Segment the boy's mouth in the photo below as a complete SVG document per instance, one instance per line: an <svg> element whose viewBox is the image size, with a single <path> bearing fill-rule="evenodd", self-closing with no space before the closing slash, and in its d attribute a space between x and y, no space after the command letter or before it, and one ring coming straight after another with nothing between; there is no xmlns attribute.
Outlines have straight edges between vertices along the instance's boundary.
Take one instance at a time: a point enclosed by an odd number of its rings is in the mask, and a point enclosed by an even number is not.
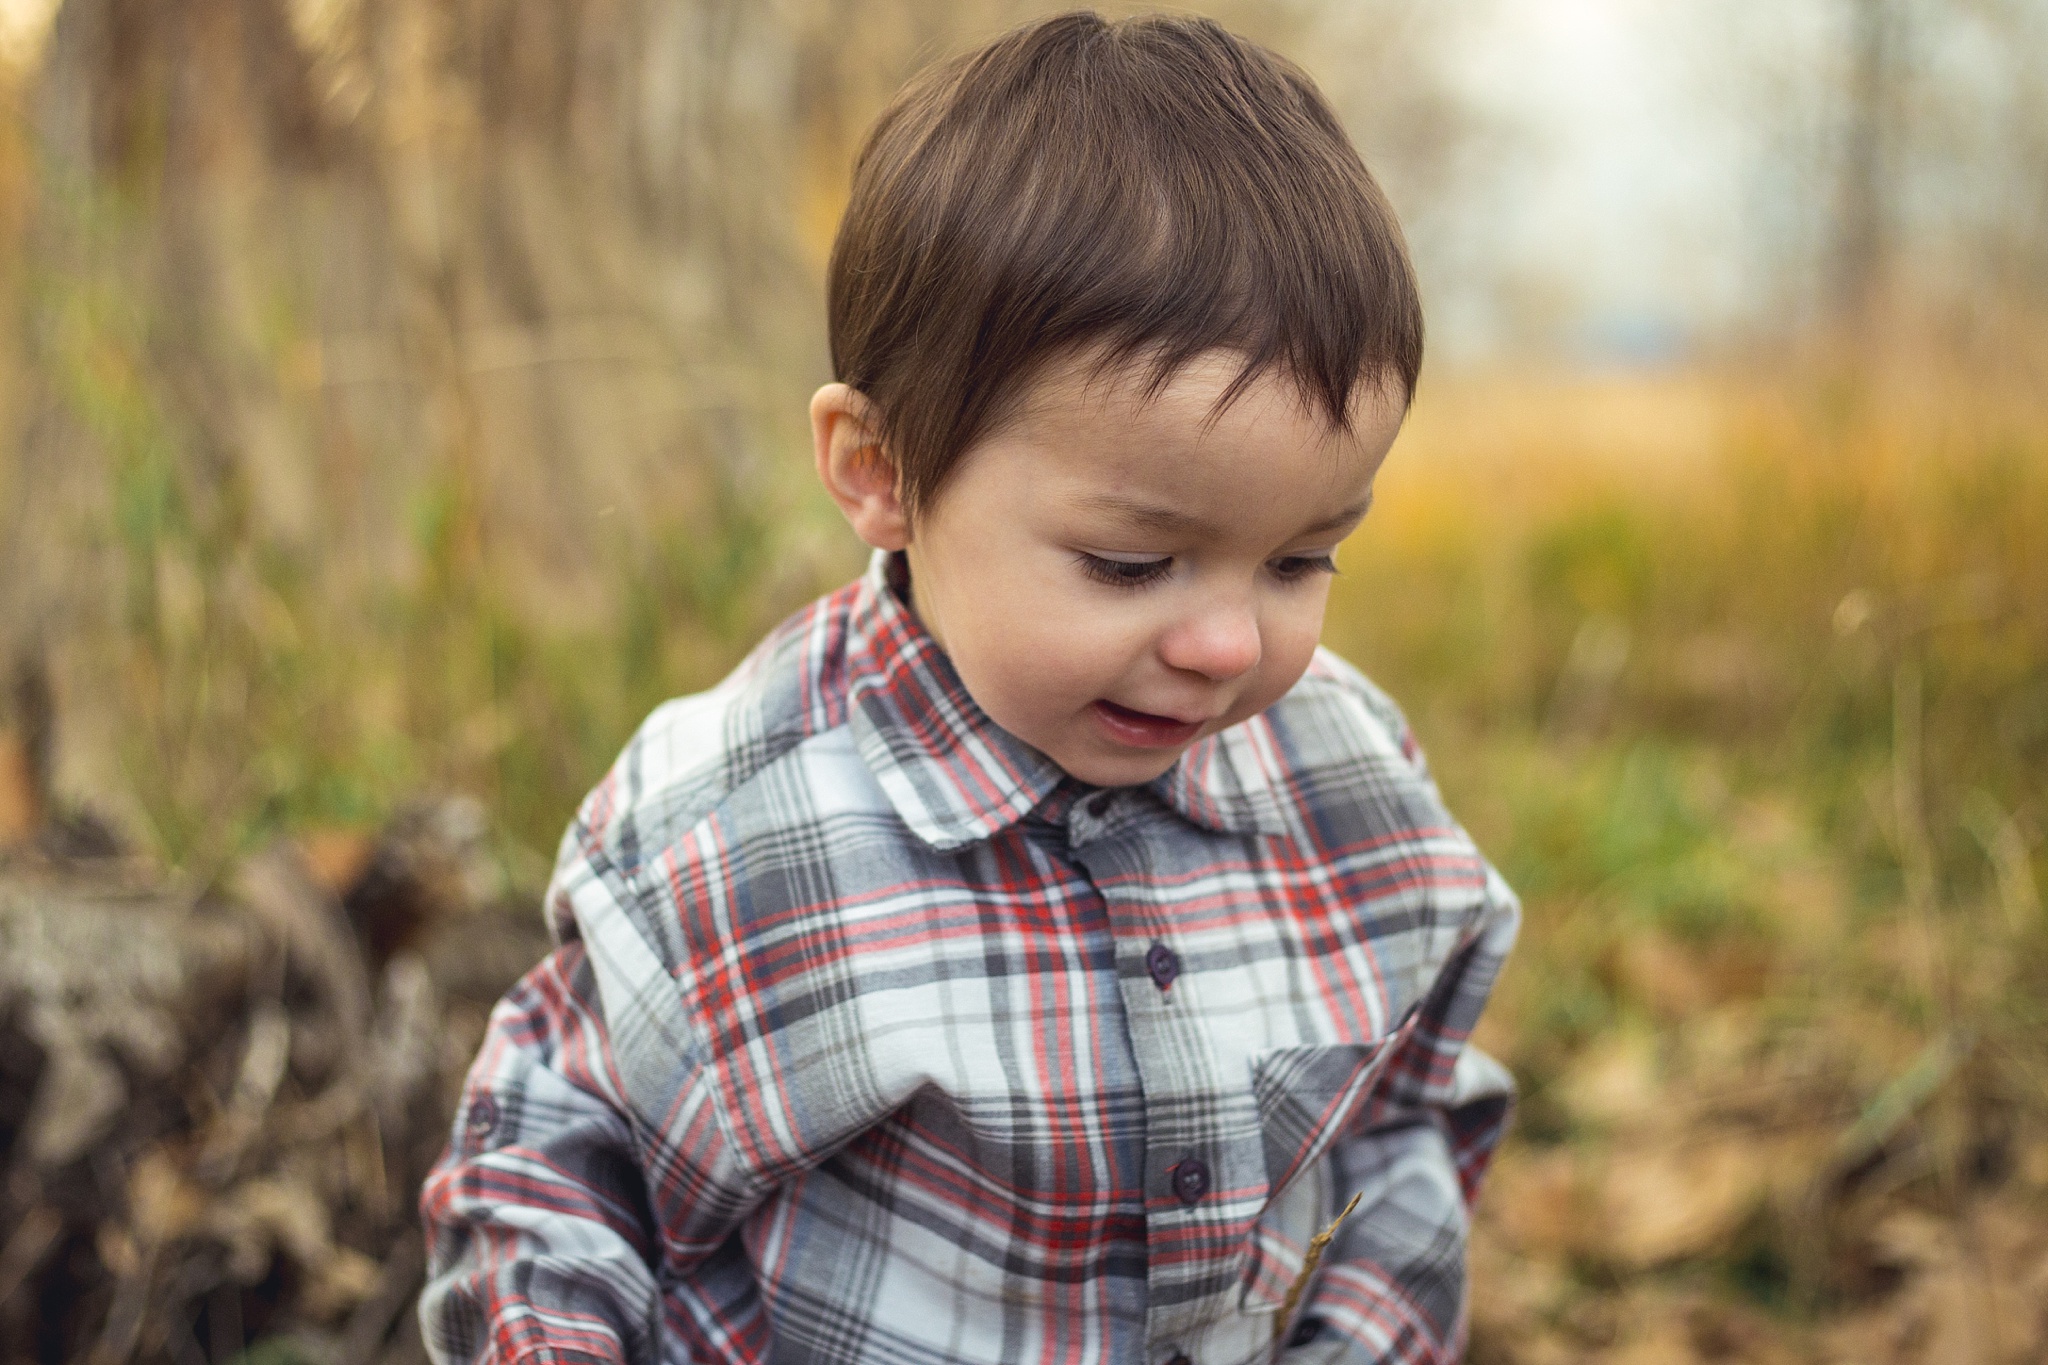
<svg viewBox="0 0 2048 1365"><path fill-rule="evenodd" d="M1099 722L1117 742L1133 747L1154 748L1176 747L1192 740L1202 727L1202 721L1191 722L1131 709L1106 700L1098 700L1091 706Z"/></svg>

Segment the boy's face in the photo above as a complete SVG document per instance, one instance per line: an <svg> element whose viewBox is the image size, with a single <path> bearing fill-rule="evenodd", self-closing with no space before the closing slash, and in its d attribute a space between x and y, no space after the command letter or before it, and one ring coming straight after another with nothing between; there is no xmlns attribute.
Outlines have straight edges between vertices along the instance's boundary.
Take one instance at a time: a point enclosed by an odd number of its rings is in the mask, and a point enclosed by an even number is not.
<svg viewBox="0 0 2048 1365"><path fill-rule="evenodd" d="M1400 400L1363 385L1351 432L1340 432L1303 404L1291 379L1267 373L1219 412L1215 403L1239 373L1242 357L1216 352L1195 359L1149 400L1137 365L1091 380L1083 359L1055 367L1030 388L1015 415L967 452L914 525L892 520L835 483L829 447L858 440L852 431L818 428L820 469L863 538L883 549L907 549L915 610L988 716L1084 782L1106 786L1145 783L1167 770L1190 744L1262 711L1290 690L1309 664L1320 633L1335 548L1365 516L1375 476L1402 421ZM813 404L814 425L834 388L829 385Z"/></svg>

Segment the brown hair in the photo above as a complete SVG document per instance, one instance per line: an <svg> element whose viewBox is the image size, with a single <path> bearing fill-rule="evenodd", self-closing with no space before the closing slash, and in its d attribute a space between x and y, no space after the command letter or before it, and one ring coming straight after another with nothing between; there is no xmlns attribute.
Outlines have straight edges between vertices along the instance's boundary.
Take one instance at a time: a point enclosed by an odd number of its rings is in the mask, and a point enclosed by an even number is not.
<svg viewBox="0 0 2048 1365"><path fill-rule="evenodd" d="M909 512L925 508L961 454L997 423L1046 361L1094 345L1104 367L1146 357L1154 393L1197 354L1222 347L1247 357L1224 402L1276 365L1337 428L1348 428L1353 391L1366 378L1411 396L1422 356L1422 319L1412 270L1392 211L1312 81L1294 65L1204 19L1150 16L1113 23L1079 11L1039 21L925 73L900 92L873 126L855 162L852 195L830 258L828 308L834 374L874 402Z"/></svg>

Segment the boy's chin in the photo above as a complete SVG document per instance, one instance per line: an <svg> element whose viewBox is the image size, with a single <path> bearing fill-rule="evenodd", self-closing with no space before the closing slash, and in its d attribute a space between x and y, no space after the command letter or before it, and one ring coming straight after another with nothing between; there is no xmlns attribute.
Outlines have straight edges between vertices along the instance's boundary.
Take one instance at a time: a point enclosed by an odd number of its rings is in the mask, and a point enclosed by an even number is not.
<svg viewBox="0 0 2048 1365"><path fill-rule="evenodd" d="M1136 786L1151 782L1173 767L1188 746L1174 748L1119 751L1088 750L1076 753L1055 753L1050 755L1070 777L1093 786L1104 787Z"/></svg>

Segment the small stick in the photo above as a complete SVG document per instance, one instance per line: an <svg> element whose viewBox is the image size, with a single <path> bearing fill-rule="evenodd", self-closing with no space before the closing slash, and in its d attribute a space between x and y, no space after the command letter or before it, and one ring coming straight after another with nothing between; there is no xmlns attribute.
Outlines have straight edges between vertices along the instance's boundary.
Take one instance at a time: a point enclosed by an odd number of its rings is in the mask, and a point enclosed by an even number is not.
<svg viewBox="0 0 2048 1365"><path fill-rule="evenodd" d="M1355 1208L1362 1196L1361 1192L1354 1194L1346 1205L1326 1228L1312 1238L1308 1245L1301 1269L1288 1290L1279 1313L1275 1320L1274 1339L1277 1344L1284 1335L1306 1286L1317 1268L1324 1251L1345 1220Z"/></svg>

